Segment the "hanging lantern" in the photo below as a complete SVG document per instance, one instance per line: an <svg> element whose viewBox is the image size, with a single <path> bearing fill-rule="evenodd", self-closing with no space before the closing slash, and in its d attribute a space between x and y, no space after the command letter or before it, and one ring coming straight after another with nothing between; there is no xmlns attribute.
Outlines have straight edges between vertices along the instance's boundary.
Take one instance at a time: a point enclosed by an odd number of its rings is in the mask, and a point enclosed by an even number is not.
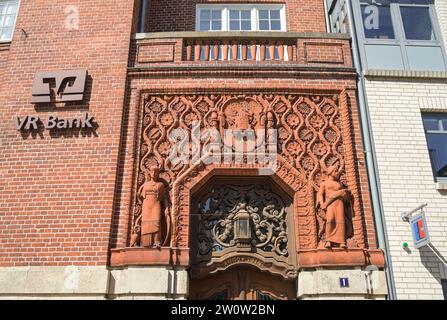
<svg viewBox="0 0 447 320"><path fill-rule="evenodd" d="M251 237L250 216L249 212L245 209L245 205L243 205L234 218L234 239L236 243L241 244L250 244Z"/></svg>

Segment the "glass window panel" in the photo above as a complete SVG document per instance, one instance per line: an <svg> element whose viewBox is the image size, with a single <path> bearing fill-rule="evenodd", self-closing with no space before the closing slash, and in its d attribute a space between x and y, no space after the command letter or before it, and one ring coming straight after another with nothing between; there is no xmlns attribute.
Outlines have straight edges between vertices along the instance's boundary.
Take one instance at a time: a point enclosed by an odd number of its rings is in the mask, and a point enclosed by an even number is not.
<svg viewBox="0 0 447 320"><path fill-rule="evenodd" d="M371 45L367 44L369 45L365 45L365 49L368 68L372 69L393 70L404 70L404 65L402 57L401 50L399 45Z"/></svg>
<svg viewBox="0 0 447 320"><path fill-rule="evenodd" d="M222 18L222 12L219 10L213 10L212 13L212 19L215 20L221 20Z"/></svg>
<svg viewBox="0 0 447 320"><path fill-rule="evenodd" d="M239 20L239 17L240 11L236 10L230 10L230 19L235 20Z"/></svg>
<svg viewBox="0 0 447 320"><path fill-rule="evenodd" d="M444 58L441 47L419 46L406 46L407 56L409 61L409 65L411 70L431 71L446 71L446 67L445 65Z"/></svg>
<svg viewBox="0 0 447 320"><path fill-rule="evenodd" d="M234 31L235 29L236 31L240 30L240 25L239 21L231 20L230 23L230 30Z"/></svg>
<svg viewBox="0 0 447 320"><path fill-rule="evenodd" d="M271 19L280 20L280 10L270 10L270 17Z"/></svg>
<svg viewBox="0 0 447 320"><path fill-rule="evenodd" d="M401 6L400 9L404 27L405 35L406 39L411 40L436 40L434 31L430 16L429 7L409 7Z"/></svg>
<svg viewBox="0 0 447 320"><path fill-rule="evenodd" d="M447 134L433 133L435 134L427 134L427 138L430 155L431 160L433 167L434 172L437 177L447 177Z"/></svg>
<svg viewBox="0 0 447 320"><path fill-rule="evenodd" d="M392 22L391 11L389 6L382 6L371 4L373 5L362 5L361 8L362 14L362 18L364 29L365 37L369 39L395 39L395 35Z"/></svg>
<svg viewBox="0 0 447 320"><path fill-rule="evenodd" d="M11 38L12 32L12 28L3 28L1 32L0 39L1 40L10 40Z"/></svg>
<svg viewBox="0 0 447 320"><path fill-rule="evenodd" d="M430 132L426 134L430 157L434 173L436 177L447 177L447 131L442 131L442 126L447 123L447 114L423 114L422 117L423 117L424 129ZM429 131L437 131L437 133L432 133Z"/></svg>
<svg viewBox="0 0 447 320"><path fill-rule="evenodd" d="M262 20L268 20L269 18L269 11L267 10L259 10L259 19Z"/></svg>
<svg viewBox="0 0 447 320"><path fill-rule="evenodd" d="M12 27L14 26L15 16L16 15L6 15L5 17L3 26L6 27Z"/></svg>
<svg viewBox="0 0 447 320"><path fill-rule="evenodd" d="M210 20L210 10L201 10L200 13L200 19L203 20Z"/></svg>
<svg viewBox="0 0 447 320"><path fill-rule="evenodd" d="M5 13L10 14L15 14L17 10L17 4L12 4L8 5L7 12Z"/></svg>
<svg viewBox="0 0 447 320"><path fill-rule="evenodd" d="M242 11L241 12L241 19L250 20L251 20L251 12L248 10L244 10Z"/></svg>
<svg viewBox="0 0 447 320"><path fill-rule="evenodd" d="M441 121L442 125L442 130L447 132L447 118Z"/></svg>
<svg viewBox="0 0 447 320"><path fill-rule="evenodd" d="M280 21L274 20L272 20L271 23L271 30L281 30L281 25Z"/></svg>
<svg viewBox="0 0 447 320"><path fill-rule="evenodd" d="M217 21L212 21L212 30L221 30L222 28L222 24L220 20L215 20Z"/></svg>
<svg viewBox="0 0 447 320"><path fill-rule="evenodd" d="M251 21L242 21L241 24L241 30L247 31L248 29L248 31L251 30Z"/></svg>
<svg viewBox="0 0 447 320"><path fill-rule="evenodd" d="M4 15L0 15L0 29L2 27L4 22L5 16Z"/></svg>
<svg viewBox="0 0 447 320"><path fill-rule="evenodd" d="M5 14L6 12L6 6L5 4L1 4L0 2L0 14Z"/></svg>
<svg viewBox="0 0 447 320"><path fill-rule="evenodd" d="M200 31L208 31L210 29L210 25L209 21L201 21L199 27Z"/></svg>
<svg viewBox="0 0 447 320"><path fill-rule="evenodd" d="M435 118L428 116L424 116L423 121L425 130L432 131L438 131L439 129L439 120Z"/></svg>
<svg viewBox="0 0 447 320"><path fill-rule="evenodd" d="M270 30L269 21L267 20L260 20L259 23L259 29L262 30Z"/></svg>

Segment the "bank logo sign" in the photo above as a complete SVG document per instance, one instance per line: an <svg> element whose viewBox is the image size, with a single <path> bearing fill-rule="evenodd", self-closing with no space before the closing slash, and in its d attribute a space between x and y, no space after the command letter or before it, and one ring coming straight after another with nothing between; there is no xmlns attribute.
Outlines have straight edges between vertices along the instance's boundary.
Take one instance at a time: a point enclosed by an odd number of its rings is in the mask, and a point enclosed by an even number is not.
<svg viewBox="0 0 447 320"><path fill-rule="evenodd" d="M428 228L426 220L425 215L424 213L420 213L410 219L410 223L412 231L413 236L414 246L417 249L426 246L430 243L430 239L428 231Z"/></svg>
<svg viewBox="0 0 447 320"><path fill-rule="evenodd" d="M83 102L86 86L87 74L87 70L83 69L81 70L60 71L42 72L37 72L34 79L32 90L32 94L31 103L35 104L44 103Z"/></svg>

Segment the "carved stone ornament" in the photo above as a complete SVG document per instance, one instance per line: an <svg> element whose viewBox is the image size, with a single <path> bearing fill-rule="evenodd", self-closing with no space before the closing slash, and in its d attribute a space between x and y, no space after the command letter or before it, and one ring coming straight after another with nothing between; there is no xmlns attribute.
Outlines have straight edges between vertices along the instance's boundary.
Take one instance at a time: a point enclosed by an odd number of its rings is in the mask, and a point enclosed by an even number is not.
<svg viewBox="0 0 447 320"><path fill-rule="evenodd" d="M317 197L317 211L319 208L319 230L318 239L321 245L328 249L336 246L343 248L347 248L347 239L353 236L352 220L351 195L349 190L345 189L338 180L338 170L337 166L332 166L327 169L326 177L321 184Z"/></svg>
<svg viewBox="0 0 447 320"><path fill-rule="evenodd" d="M256 156L253 164L248 164L246 156L241 163L229 165L223 164L207 164L199 159L191 157L184 162L174 162L171 157L173 148L188 150L193 155L217 142L205 134L195 142L191 139L194 124L199 124L200 130L217 130L223 137L225 129L242 130L274 129L278 138L277 144L278 156L272 179L290 189L293 202L294 227L285 224L284 204L268 189L253 189L248 187L242 192L236 193L229 184L222 190L215 189L208 194L209 203L202 202L203 224L199 234L201 252L205 253L235 247L255 247L262 252L283 256L288 256L287 242L294 241L299 250L317 249L320 242L327 238L332 246L345 245L349 248L365 248L363 213L361 207L350 111L346 92L336 95L314 95L292 94L285 95L263 94L229 94L179 95L149 94L143 96L142 124L137 157L139 165L137 169L133 205L131 246L138 247L142 246L140 234L145 201L140 192L146 181L145 174L152 166L160 169L159 179L164 185L167 204L172 222L172 229L164 231L163 242L173 248L186 248L190 247L191 198L197 185L202 183L207 175L237 170L243 174L255 174L265 167ZM346 244L338 239L339 233L330 241L328 229L324 229L324 236L318 232L321 227L323 214L317 208L317 198L322 186L329 184L325 180L327 169L337 164L337 179L340 189L349 189L353 232L344 231ZM326 223L341 218L341 201L337 200L326 205L325 211ZM250 236L235 235L236 221L242 229L247 221L250 229ZM323 201L332 197L329 186L322 193ZM290 239L287 234L290 228L294 228L295 239ZM181 128L185 134L172 134ZM221 142L220 147L223 151L226 145ZM260 197L256 192L264 192ZM343 214L348 215L346 209Z"/></svg>
<svg viewBox="0 0 447 320"><path fill-rule="evenodd" d="M246 186L218 185L202 197L198 205L199 214L198 249L197 256L206 256L214 252L220 252L232 247L247 247L273 253L280 256L288 256L287 242L288 244L285 204L281 197L274 193L269 186L256 185ZM243 227L247 230L236 230ZM246 237L242 238L244 231Z"/></svg>

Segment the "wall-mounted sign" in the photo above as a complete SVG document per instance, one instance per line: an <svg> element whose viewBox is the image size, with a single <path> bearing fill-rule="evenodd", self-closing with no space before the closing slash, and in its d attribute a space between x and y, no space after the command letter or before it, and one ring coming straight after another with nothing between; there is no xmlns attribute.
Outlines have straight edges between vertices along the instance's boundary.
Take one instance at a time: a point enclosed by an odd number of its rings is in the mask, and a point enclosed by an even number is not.
<svg viewBox="0 0 447 320"><path fill-rule="evenodd" d="M33 83L31 103L35 104L42 103L78 102L83 101L86 87L87 74L87 70L71 70L68 71L37 72Z"/></svg>
<svg viewBox="0 0 447 320"><path fill-rule="evenodd" d="M340 282L340 287L343 288L349 288L349 278L339 278Z"/></svg>
<svg viewBox="0 0 447 320"><path fill-rule="evenodd" d="M17 130L23 131L30 130L37 130L43 125L46 129L50 130L59 129L93 129L95 126L94 117L86 113L83 116L74 118L64 118L51 115L45 121L38 116L32 116L16 117L16 126Z"/></svg>
<svg viewBox="0 0 447 320"><path fill-rule="evenodd" d="M423 212L411 218L410 219L410 223L412 231L414 243L414 248L418 249L429 244L430 240L428 230L425 214Z"/></svg>

